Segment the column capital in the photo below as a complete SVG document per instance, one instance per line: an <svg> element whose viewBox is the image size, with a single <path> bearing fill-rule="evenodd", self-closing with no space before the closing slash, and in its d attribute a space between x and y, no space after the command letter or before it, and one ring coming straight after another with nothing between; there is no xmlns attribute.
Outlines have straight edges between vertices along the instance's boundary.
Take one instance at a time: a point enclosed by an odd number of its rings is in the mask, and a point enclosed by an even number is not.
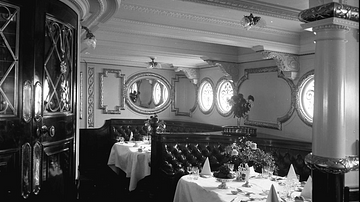
<svg viewBox="0 0 360 202"><path fill-rule="evenodd" d="M307 30L318 31L316 30L327 29L333 29L349 31L351 27L352 28L355 29L359 29L359 23L357 22L352 21L338 18L332 17L333 18L328 18L312 22L304 23L306 24L301 24L301 27Z"/></svg>
<svg viewBox="0 0 360 202"><path fill-rule="evenodd" d="M300 12L298 16L300 21L306 23L301 25L304 29L308 30L331 29L343 29L348 30L351 28L355 29L359 29L359 10L357 7L353 7L348 5L342 4L335 2L330 3L308 9Z"/></svg>
<svg viewBox="0 0 360 202"><path fill-rule="evenodd" d="M345 4L341 4L337 2L331 2L326 4L325 4L307 9L300 12L298 16L298 18L301 22L305 22L305 23L317 21L328 18L334 18L332 17L353 21L358 23L359 21L359 8L351 6Z"/></svg>

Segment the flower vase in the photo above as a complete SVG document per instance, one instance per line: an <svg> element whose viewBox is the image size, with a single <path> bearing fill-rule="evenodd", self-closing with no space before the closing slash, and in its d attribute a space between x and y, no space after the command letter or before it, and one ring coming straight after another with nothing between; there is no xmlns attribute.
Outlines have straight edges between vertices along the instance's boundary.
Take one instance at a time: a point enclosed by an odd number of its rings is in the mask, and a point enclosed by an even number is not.
<svg viewBox="0 0 360 202"><path fill-rule="evenodd" d="M242 186L250 187L249 183L250 173L250 168L247 163L242 163L238 168L238 173L237 178L236 180L241 182L245 182L246 183Z"/></svg>
<svg viewBox="0 0 360 202"><path fill-rule="evenodd" d="M247 163L245 166L244 172L245 174L245 184L241 185L244 187L251 187L250 183L249 185L250 172L250 168Z"/></svg>
<svg viewBox="0 0 360 202"><path fill-rule="evenodd" d="M242 125L242 123L240 122L242 122L241 119L242 118L236 118L237 122L237 126L239 129Z"/></svg>

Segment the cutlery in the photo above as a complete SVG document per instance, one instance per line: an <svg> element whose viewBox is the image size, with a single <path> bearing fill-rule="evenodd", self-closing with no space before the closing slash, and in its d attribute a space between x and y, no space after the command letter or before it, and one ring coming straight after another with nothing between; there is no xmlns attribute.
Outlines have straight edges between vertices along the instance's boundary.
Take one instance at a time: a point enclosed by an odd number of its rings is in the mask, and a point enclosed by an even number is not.
<svg viewBox="0 0 360 202"><path fill-rule="evenodd" d="M235 200L235 198L236 200L238 196L236 196L229 202L234 202Z"/></svg>

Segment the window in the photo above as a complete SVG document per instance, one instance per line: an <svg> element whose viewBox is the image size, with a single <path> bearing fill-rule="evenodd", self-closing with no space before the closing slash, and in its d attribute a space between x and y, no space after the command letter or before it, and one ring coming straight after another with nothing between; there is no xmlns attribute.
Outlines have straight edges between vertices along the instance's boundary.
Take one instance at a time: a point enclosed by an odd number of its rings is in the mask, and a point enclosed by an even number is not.
<svg viewBox="0 0 360 202"><path fill-rule="evenodd" d="M220 114L224 116L229 116L231 113L231 107L228 102L228 101L234 94L234 88L233 83L228 80L224 78L218 82L216 89L216 103L217 109Z"/></svg>
<svg viewBox="0 0 360 202"><path fill-rule="evenodd" d="M214 101L213 85L210 79L206 78L201 82L199 89L199 96L198 98L200 109L203 113L210 113L213 107Z"/></svg>
<svg viewBox="0 0 360 202"><path fill-rule="evenodd" d="M313 70L306 73L301 79L300 77L299 83L297 89L298 89L297 98L297 111L299 116L307 125L312 126L313 120L314 100L314 72Z"/></svg>

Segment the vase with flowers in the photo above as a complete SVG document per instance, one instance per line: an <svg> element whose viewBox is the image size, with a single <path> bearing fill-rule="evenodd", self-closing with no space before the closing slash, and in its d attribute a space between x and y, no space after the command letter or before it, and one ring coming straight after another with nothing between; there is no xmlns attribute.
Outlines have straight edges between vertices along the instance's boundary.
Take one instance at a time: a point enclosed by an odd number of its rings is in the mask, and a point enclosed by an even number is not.
<svg viewBox="0 0 360 202"><path fill-rule="evenodd" d="M247 100L245 99L243 94L239 93L240 94L234 95L228 100L229 105L231 106L231 110L232 110L234 114L234 118L237 118L237 125L240 126L241 124L240 125L241 118L245 118L250 110L252 106L254 101L254 97L251 95L248 96Z"/></svg>
<svg viewBox="0 0 360 202"><path fill-rule="evenodd" d="M253 166L254 170L261 170L261 168L269 166L270 167L275 168L275 162L274 158L271 153L266 152L261 149L257 147L257 144L249 140L247 136L238 137L238 141L231 144L225 147L224 155L227 159L227 162L234 164L235 171L242 170L245 168ZM242 176L246 179L250 176Z"/></svg>

